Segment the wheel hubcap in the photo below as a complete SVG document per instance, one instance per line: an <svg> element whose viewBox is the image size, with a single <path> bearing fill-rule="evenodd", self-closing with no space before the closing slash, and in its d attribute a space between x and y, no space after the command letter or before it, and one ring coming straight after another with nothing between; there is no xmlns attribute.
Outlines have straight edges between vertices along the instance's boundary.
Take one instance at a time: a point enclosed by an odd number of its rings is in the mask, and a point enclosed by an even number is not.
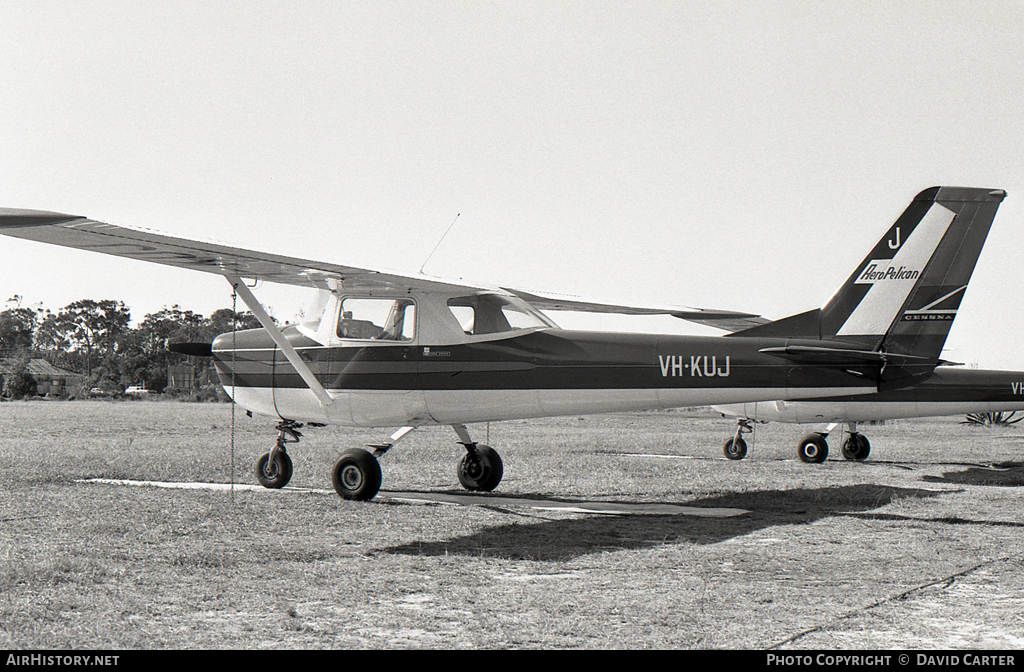
<svg viewBox="0 0 1024 672"><path fill-rule="evenodd" d="M352 465L346 465L341 472L341 480L343 484L347 489L354 490L358 489L361 485L363 481L363 476L361 471L356 467Z"/></svg>
<svg viewBox="0 0 1024 672"><path fill-rule="evenodd" d="M480 460L468 460L465 466L464 472L470 479L478 480L482 477L484 469Z"/></svg>

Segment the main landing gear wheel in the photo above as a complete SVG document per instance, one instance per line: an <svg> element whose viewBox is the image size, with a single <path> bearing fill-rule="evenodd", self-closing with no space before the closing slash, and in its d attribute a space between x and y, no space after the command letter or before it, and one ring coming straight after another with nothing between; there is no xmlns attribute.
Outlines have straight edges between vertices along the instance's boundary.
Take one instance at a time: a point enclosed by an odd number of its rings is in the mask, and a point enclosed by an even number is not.
<svg viewBox="0 0 1024 672"><path fill-rule="evenodd" d="M380 488L382 480L382 475L379 463L375 457L367 451L362 449L352 449L343 453L341 457L332 470L332 483L336 491L343 499L361 501L369 500L376 495Z"/></svg>
<svg viewBox="0 0 1024 672"><path fill-rule="evenodd" d="M284 487L291 479L293 472L293 466L290 457L282 450L274 450L272 459L270 452L264 454L256 461L256 476L259 483L264 487L270 489L279 489Z"/></svg>
<svg viewBox="0 0 1024 672"><path fill-rule="evenodd" d="M805 437L801 442L798 449L798 455L801 461L808 463L821 463L828 457L828 445L824 437L816 433L812 433Z"/></svg>
<svg viewBox="0 0 1024 672"><path fill-rule="evenodd" d="M382 482L382 474L379 463L374 455L363 449L352 449L344 452L332 471L332 480L333 486L339 496L346 500L365 501L373 498L379 490Z"/></svg>
<svg viewBox="0 0 1024 672"><path fill-rule="evenodd" d="M842 448L842 453L845 459L855 461L863 461L867 459L870 453L870 443L865 435L858 433L852 433L845 441Z"/></svg>
<svg viewBox="0 0 1024 672"><path fill-rule="evenodd" d="M458 478L463 487L471 491L477 491L490 492L498 486L503 476L503 463L498 453L489 446L481 444L466 445L467 454L463 457L458 466Z"/></svg>
<svg viewBox="0 0 1024 672"><path fill-rule="evenodd" d="M747 445L744 439L740 438L730 438L724 445L723 450L725 457L731 460L741 460L747 455Z"/></svg>

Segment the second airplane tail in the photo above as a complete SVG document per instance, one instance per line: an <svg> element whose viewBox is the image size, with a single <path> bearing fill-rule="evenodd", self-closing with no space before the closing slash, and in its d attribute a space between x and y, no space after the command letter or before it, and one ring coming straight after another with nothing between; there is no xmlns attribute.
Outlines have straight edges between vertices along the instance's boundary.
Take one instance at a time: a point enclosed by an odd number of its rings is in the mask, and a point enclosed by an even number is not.
<svg viewBox="0 0 1024 672"><path fill-rule="evenodd" d="M822 341L818 357L828 357L824 350L848 349L878 353L883 375L887 364L895 364L888 377L889 382L928 373L939 363L942 349L999 206L1006 194L1003 190L936 186L920 193L824 307L731 334L736 337L760 337ZM801 350L797 347L786 349L790 356ZM804 357L810 349L819 350L804 344Z"/></svg>

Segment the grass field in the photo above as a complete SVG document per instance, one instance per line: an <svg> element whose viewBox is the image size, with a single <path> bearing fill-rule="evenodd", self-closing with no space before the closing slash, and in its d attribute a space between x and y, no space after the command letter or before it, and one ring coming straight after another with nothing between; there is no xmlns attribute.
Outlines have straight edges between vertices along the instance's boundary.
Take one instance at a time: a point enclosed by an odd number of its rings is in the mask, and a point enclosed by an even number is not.
<svg viewBox="0 0 1024 672"><path fill-rule="evenodd" d="M957 418L892 422L864 429L873 443L868 463L842 461L837 434L831 440L832 457L820 466L796 461L795 444L808 428L776 424L758 426L745 461L728 462L720 447L735 425L705 410L563 418L471 426L475 438L495 446L505 461L505 478L494 496L479 495L474 505L402 503L393 492L460 493L454 467L462 453L450 428L421 428L383 458L384 488L375 502L343 502L330 490L329 469L343 449L384 439L391 430L310 429L290 451L296 467L292 485L321 491L204 491L81 483L92 478L254 483L251 466L276 438L270 420L237 415L233 454L229 405L166 402L36 401L0 403L0 647L5 648L587 648L1018 648L1024 645L1024 545L1022 504L1024 429L960 426ZM728 518L657 514L601 515L509 505L507 497L580 502L660 503L745 509L750 513Z"/></svg>

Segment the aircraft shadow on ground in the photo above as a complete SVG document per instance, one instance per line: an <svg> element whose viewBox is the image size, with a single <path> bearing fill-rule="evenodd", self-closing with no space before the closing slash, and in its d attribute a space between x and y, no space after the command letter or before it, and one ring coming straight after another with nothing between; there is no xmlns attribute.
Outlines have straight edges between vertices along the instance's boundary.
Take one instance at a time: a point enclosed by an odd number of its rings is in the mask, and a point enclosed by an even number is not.
<svg viewBox="0 0 1024 672"><path fill-rule="evenodd" d="M1016 462L1005 462L987 467L979 465L973 465L965 471L953 472L946 472L941 476L924 476L922 480L934 483L989 486L1018 487L1024 486L1024 463Z"/></svg>
<svg viewBox="0 0 1024 672"><path fill-rule="evenodd" d="M638 549L681 543L711 544L746 535L769 527L810 523L828 517L846 515L871 518L871 513L896 499L937 497L943 492L863 484L814 489L772 490L730 494L674 504L694 507L747 509L751 513L729 518L707 518L682 515L645 514L641 515L590 515L584 518L554 520L531 516L530 523L519 517L507 524L489 527L472 534L436 542L418 542L380 549L376 553L438 556L460 554L468 556L545 561L563 561L597 552ZM486 506L486 498L481 498L481 505Z"/></svg>

